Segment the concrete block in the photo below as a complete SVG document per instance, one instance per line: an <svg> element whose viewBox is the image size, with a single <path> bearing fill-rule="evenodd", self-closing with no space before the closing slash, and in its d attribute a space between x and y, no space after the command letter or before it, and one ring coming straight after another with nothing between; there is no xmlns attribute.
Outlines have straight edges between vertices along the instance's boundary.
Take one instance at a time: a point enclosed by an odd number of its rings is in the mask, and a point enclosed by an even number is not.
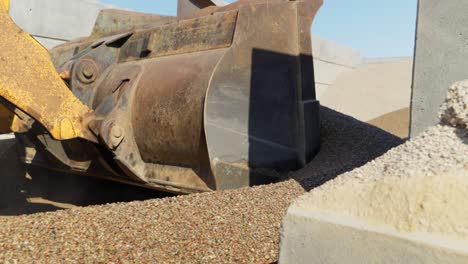
<svg viewBox="0 0 468 264"><path fill-rule="evenodd" d="M438 122L437 114L440 106L445 98L448 87L457 80L467 79L468 74L466 70L468 67L468 15L468 1L464 0L419 0L416 44L413 89L412 104L412 114L411 135L416 136L430 126Z"/></svg>
<svg viewBox="0 0 468 264"><path fill-rule="evenodd" d="M323 61L319 59L314 59L314 67L315 79L316 83L322 84L329 85L333 84L340 75L346 72L349 72L353 70L353 68L346 66L330 62Z"/></svg>
<svg viewBox="0 0 468 264"><path fill-rule="evenodd" d="M291 207L283 223L280 251L280 264L295 263L293 264L328 263L409 263L414 264L421 263L468 263L468 240L460 240L427 233L408 233L400 232L393 227L372 223L356 218L324 211L309 211L296 207Z"/></svg>
<svg viewBox="0 0 468 264"><path fill-rule="evenodd" d="M394 62L404 60L409 58L407 57L391 57L385 58L385 57L383 58L364 58L363 61L364 64L381 64Z"/></svg>
<svg viewBox="0 0 468 264"><path fill-rule="evenodd" d="M59 40L43 37L34 37L41 45L48 49L52 49L52 48L61 44L65 43L65 41Z"/></svg>
<svg viewBox="0 0 468 264"><path fill-rule="evenodd" d="M363 121L368 121L388 113L409 107L411 95L412 66L413 58L405 58L399 60L391 61L384 63L378 63L364 64L353 70L341 72L337 79L331 82L327 90L317 95L322 104L337 111L341 112ZM327 75L324 71L328 70L336 73L337 68L328 68L322 63L316 63L316 82L322 82L325 76L330 79L331 74Z"/></svg>
<svg viewBox="0 0 468 264"><path fill-rule="evenodd" d="M468 188L468 167L460 167L453 172L432 174L420 172L410 176L411 168L400 176L384 175L374 168L382 166L385 159L376 161L347 174L342 175L302 196L291 205L283 222L281 233L280 254L280 263L425 263L468 263L468 214L462 201L466 201ZM405 154L407 160L418 159L414 155L421 152L419 144L423 144L421 140L400 148L395 152L386 154L386 158ZM405 162L393 163L389 162L384 172L392 167L405 167ZM450 134L446 127L446 134L438 136L446 141ZM464 157L458 156L464 151L455 154L461 161ZM438 159L433 162L441 162L442 158ZM410 147L415 149L408 153ZM456 139L457 145L462 143Z"/></svg>
<svg viewBox="0 0 468 264"><path fill-rule="evenodd" d="M364 62L360 52L348 47L341 45L329 40L326 40L316 36L312 36L312 47L314 59L314 66L316 86L316 93L318 98L325 93L329 86L335 82L338 77L344 73L351 71Z"/></svg>
<svg viewBox="0 0 468 264"><path fill-rule="evenodd" d="M326 92L329 88L329 85L325 84L317 83L317 82L315 83L316 97L319 101L320 99Z"/></svg>
<svg viewBox="0 0 468 264"><path fill-rule="evenodd" d="M314 35L312 38L312 46L314 58L319 60L353 68L363 63L363 59L359 51L355 50L351 48L334 42L330 40L323 39Z"/></svg>
<svg viewBox="0 0 468 264"><path fill-rule="evenodd" d="M10 11L11 18L23 29L35 37L48 38L60 41L65 41L80 37L88 36L91 32L98 14L100 10L112 7L92 0L81 1L69 0L16 0L11 2Z"/></svg>

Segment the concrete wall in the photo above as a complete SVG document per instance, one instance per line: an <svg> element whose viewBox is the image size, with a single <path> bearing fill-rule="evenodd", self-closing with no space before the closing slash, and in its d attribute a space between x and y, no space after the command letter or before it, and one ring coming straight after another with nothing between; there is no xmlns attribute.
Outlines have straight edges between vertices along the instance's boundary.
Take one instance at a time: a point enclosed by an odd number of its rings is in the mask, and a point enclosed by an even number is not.
<svg viewBox="0 0 468 264"><path fill-rule="evenodd" d="M319 98L336 80L341 74L352 71L358 66L363 63L364 60L359 52L351 48L336 43L332 41L323 39L314 35L312 38L312 45L314 60L314 64L316 87L316 93Z"/></svg>
<svg viewBox="0 0 468 264"><path fill-rule="evenodd" d="M351 217L342 213L336 214L325 211L310 211L292 206L288 211L283 223L282 238L280 249L280 264L300 264L319 263L323 264L342 263L386 263L390 264L399 263L435 263L467 263L468 259L467 240L457 239L437 234L402 232L395 228L382 224L366 221L357 217Z"/></svg>
<svg viewBox="0 0 468 264"><path fill-rule="evenodd" d="M377 59L369 61L355 68L351 71L342 73L338 77L318 98L321 104L365 122L389 113L409 107L411 95L412 71L413 58L409 57L404 58L392 59Z"/></svg>
<svg viewBox="0 0 468 264"><path fill-rule="evenodd" d="M464 0L419 0L416 44L413 88L412 107L411 136L415 136L438 121L437 115L439 107L445 98L447 91L451 84L458 80L462 80L468 78L468 15L468 1Z"/></svg>
<svg viewBox="0 0 468 264"><path fill-rule="evenodd" d="M11 1L10 14L13 20L22 28L28 32L47 48L51 48L64 42L75 38L87 36L90 34L95 22L97 16L100 10L104 8L110 8L111 6L105 5L93 0L15 0Z"/></svg>

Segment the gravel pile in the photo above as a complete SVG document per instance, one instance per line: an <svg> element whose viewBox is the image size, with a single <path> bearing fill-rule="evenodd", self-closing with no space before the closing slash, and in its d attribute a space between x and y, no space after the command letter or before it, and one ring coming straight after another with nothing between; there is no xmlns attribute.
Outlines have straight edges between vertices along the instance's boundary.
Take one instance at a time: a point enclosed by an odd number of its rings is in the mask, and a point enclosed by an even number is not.
<svg viewBox="0 0 468 264"><path fill-rule="evenodd" d="M421 135L389 151L384 155L359 168L343 174L331 181L315 189L294 202L294 206L299 207L304 210L334 212L380 224L384 223L397 229L409 232L419 232L443 234L453 238L468 239L468 212L464 203L468 198L468 95L468 81L456 83L450 90L448 98L441 109L441 124L431 128Z"/></svg>
<svg viewBox="0 0 468 264"><path fill-rule="evenodd" d="M353 177L368 179L379 177L390 176L407 177L419 175L430 176L442 174L448 172L461 170L468 166L468 132L467 128L468 120L468 81L462 81L454 84L449 90L447 98L441 107L440 116L441 123L429 129L421 135L392 150L368 164L340 177L340 179L352 180Z"/></svg>
<svg viewBox="0 0 468 264"><path fill-rule="evenodd" d="M347 116L324 107L322 109L322 129L321 134L322 140L320 153L304 169L294 173L290 176L299 182L307 190L317 187L343 173L366 164L368 162L384 154L390 149L403 143L404 141L398 137L392 135L376 127L370 126Z"/></svg>
<svg viewBox="0 0 468 264"><path fill-rule="evenodd" d="M389 149L402 143L401 139L342 114L323 107L322 112L323 127L322 131L323 143L321 153L304 169L286 177L284 182L271 185L223 192L199 194L129 203L113 204L16 217L0 217L0 262L18 260L27 263L33 260L40 262L51 263L68 261L91 262L135 262L184 263L268 263L277 261L280 223L290 204L307 190L335 177L343 172L351 170L384 153Z"/></svg>
<svg viewBox="0 0 468 264"><path fill-rule="evenodd" d="M259 263L272 262L276 260L278 240L277 230L289 204L299 195L303 193L303 189L292 181L280 184L260 187L251 189L247 188L229 192L209 193L138 202L81 208L14 218L2 219L0 231L0 261L19 259L27 264L35 260L42 263L61 263L69 261L91 263L101 262L112 263L129 262L140 263L144 262L211 263L230 262Z"/></svg>

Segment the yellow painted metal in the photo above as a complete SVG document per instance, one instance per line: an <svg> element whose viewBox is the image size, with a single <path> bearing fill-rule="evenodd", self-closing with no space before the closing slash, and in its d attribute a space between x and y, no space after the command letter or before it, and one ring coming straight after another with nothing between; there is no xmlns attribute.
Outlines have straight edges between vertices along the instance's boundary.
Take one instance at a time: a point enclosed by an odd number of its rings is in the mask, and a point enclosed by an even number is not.
<svg viewBox="0 0 468 264"><path fill-rule="evenodd" d="M11 1L7 0L2 0L2 2L5 10L6 9L8 12L10 4L8 3Z"/></svg>
<svg viewBox="0 0 468 264"><path fill-rule="evenodd" d="M14 114L5 107L2 105L0 105L0 134L2 134L11 132L10 127ZM9 0L0 0L0 5L3 5L6 10L9 10Z"/></svg>
<svg viewBox="0 0 468 264"><path fill-rule="evenodd" d="M60 140L70 139L79 137L95 141L95 137L88 130L84 120L94 114L91 110L74 96L58 75L51 61L47 50L38 43L28 34L19 28L9 17L5 4L2 0L0 8L0 96L10 103L15 107L32 117L46 128L53 138Z"/></svg>

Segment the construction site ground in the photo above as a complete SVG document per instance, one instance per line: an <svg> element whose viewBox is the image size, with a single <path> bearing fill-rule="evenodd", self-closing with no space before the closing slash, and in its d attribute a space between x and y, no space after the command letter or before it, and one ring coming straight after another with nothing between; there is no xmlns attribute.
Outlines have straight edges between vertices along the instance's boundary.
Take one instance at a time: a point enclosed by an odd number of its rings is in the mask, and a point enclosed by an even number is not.
<svg viewBox="0 0 468 264"><path fill-rule="evenodd" d="M18 215L72 208L78 206L84 206L164 197L173 195L129 185L93 178L55 172L33 167L26 168L19 162L13 135L2 135L0 141L0 188L4 188L0 194L0 215ZM412 59L405 58L384 63L363 64L354 71L340 76L323 96L324 104L333 109L337 108L342 112L362 120L374 116L379 116L367 122L404 139L408 136L409 118L409 93L411 82L411 73ZM374 89L379 89L383 97L390 101L382 104L391 105L387 113L382 114L382 109L378 104L364 105L362 101L371 101L374 94L368 93ZM386 96L394 90L398 90L400 96L392 101ZM328 98L335 95L336 101L343 101L349 99L347 103L338 105ZM397 110L400 106L406 104L407 108ZM365 107L365 111L353 109ZM386 81L391 80L391 85ZM376 75L382 77L377 79Z"/></svg>
<svg viewBox="0 0 468 264"><path fill-rule="evenodd" d="M77 261L82 262L146 262L150 261L184 263L192 262L201 263L270 263L278 260L281 221L292 202L306 192L344 173L362 166L405 142L408 110L395 109L375 118L371 123L391 131L394 135L359 120L326 107L321 108L322 127L322 149L316 158L302 170L283 176L283 181L275 184L229 191L181 196L176 196L136 187L80 176L66 175L37 168L24 168L17 159L14 139L0 140L0 262L16 260L47 262ZM399 74L406 74L406 68L393 67L396 75L382 74L386 78L398 79ZM393 85L410 88L405 78L400 78L401 82ZM376 74L375 66L368 73ZM355 108L363 105L357 102ZM395 126L395 119L401 123ZM408 96L407 92L400 96Z"/></svg>
<svg viewBox="0 0 468 264"><path fill-rule="evenodd" d="M37 260L48 262L71 260L88 262L109 261L135 261L140 262L156 259L162 262L189 262L207 258L206 262L227 262L266 263L276 261L278 256L279 230L283 216L291 202L306 191L318 186L344 172L363 165L367 162L383 154L389 149L402 143L401 139L384 131L324 107L322 113L322 149L319 155L304 169L289 175L284 175L284 182L265 186L221 192L199 194L159 199L76 208L54 212L21 216L0 216L0 261L10 259ZM96 204L101 194L98 187L85 187L82 191L75 185L69 183L63 186L68 192L62 192L63 197L73 197L70 193L79 195L74 197L83 203L87 195L98 199L88 199L88 204ZM34 198L34 188L29 190L33 195L20 188L16 188L18 203L28 209L29 198ZM41 197L42 201L51 201L54 190L46 189ZM15 154L10 141L10 153L2 155L12 165L18 164L10 156ZM25 177L22 170L17 168L6 172L16 171L21 173L13 177ZM29 173L25 181L34 181L33 175ZM154 198L161 196L159 192L154 192ZM62 200L60 205L73 203ZM101 188L110 188L100 183ZM70 181L75 181L75 177L69 177ZM8 201L7 197L2 197L2 201ZM123 187L118 187L116 191L121 191ZM122 194L115 194L114 199ZM52 181L50 176L46 181Z"/></svg>

